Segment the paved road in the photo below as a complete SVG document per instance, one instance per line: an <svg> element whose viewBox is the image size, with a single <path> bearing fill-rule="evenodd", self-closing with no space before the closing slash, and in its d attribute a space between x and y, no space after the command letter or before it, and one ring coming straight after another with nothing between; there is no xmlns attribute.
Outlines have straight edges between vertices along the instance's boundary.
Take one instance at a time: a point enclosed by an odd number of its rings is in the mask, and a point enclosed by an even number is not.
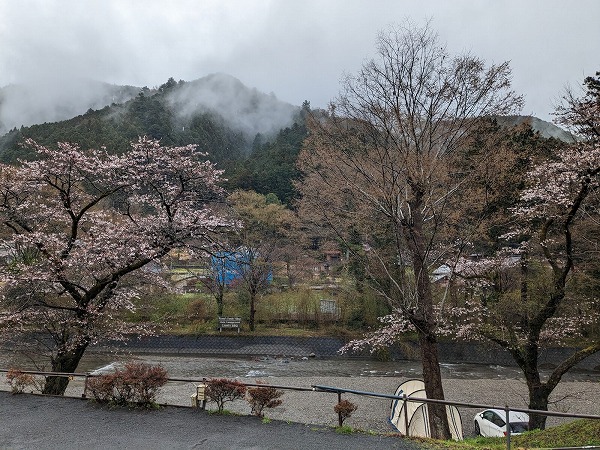
<svg viewBox="0 0 600 450"><path fill-rule="evenodd" d="M12 395L6 392L0 392L0 449L189 449L193 448L214 449L357 449L398 449L419 450L420 446L397 437L358 434L340 435L330 428L278 421L263 423L258 418L243 416L217 416L189 408L168 407L158 410L134 410L101 407L79 399L46 397L33 395Z"/></svg>

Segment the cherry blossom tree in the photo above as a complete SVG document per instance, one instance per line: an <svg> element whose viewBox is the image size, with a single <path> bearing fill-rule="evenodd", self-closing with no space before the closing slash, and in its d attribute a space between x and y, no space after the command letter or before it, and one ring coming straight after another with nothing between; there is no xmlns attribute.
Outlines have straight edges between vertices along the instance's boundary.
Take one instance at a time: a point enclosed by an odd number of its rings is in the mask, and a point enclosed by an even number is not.
<svg viewBox="0 0 600 450"><path fill-rule="evenodd" d="M148 329L123 322L121 312L134 309L135 287L142 279L156 278L155 264L172 249L193 244L208 249L221 229L230 225L218 207L223 192L219 186L221 172L191 145L180 147L166 147L154 140L141 138L123 155L109 155L104 149L84 151L74 144L59 143L57 149L47 148L29 140L26 144L37 152L38 160L21 163L18 167L0 166L0 212L5 230L1 245L14 253L8 263L2 267L3 295L0 301L0 327L4 332L34 334L45 331L47 338L43 339L54 372L74 372L87 348L102 338L121 339L126 332L148 333ZM48 376L43 392L53 394L64 394L69 378Z"/></svg>
<svg viewBox="0 0 600 450"><path fill-rule="evenodd" d="M600 323L600 302L594 291L577 292L569 286L574 284L574 267L578 261L582 272L586 268L578 247L583 243L574 233L583 231L576 224L585 219L581 216L596 212L586 202L599 185L600 154L597 146L588 148L582 153L583 144L577 144L560 153L557 159L537 166L530 174L534 185L522 194L523 205L515 209L515 214L526 220L527 228L519 230L518 237L524 239L519 250L513 253L511 258L494 257L462 264L455 273L460 277L484 286L496 296L481 295L478 301L473 299L463 308L454 308L446 312L444 317L457 328L446 330L456 336L456 329L465 338L487 339L508 350L523 373L529 392L529 409L547 410L550 396L564 375L582 360L600 350L600 341L584 340L583 332L591 325ZM576 350L565 360L559 361L547 377L541 377L539 363L540 350L547 346L581 341L588 342ZM530 428L545 428L546 416L531 414Z"/></svg>
<svg viewBox="0 0 600 450"><path fill-rule="evenodd" d="M593 82L585 97L578 100L570 97L561 114L562 124L570 124L580 130L580 141L558 152L555 157L536 166L529 174L530 185L522 194L521 203L513 212L525 225L515 231L515 238L524 239L522 256L523 279L520 300L527 303L529 294L527 287L527 266L530 253L536 246L541 255L541 259L550 269L550 278L544 299L535 310L515 311L520 318L515 334L506 339L495 337L493 341L508 349L523 372L529 389L529 408L547 410L549 396L566 372L586 357L600 350L600 342L593 343L577 351L564 361L560 362L544 382L540 376L538 363L540 342L565 303L570 301L567 290L569 281L572 277L577 255L575 231L578 223L590 217L598 224L597 196L600 185L600 137L598 126L600 122L600 98ZM529 424L534 428L545 428L546 416L532 415ZM569 331L566 320L562 331ZM591 85L588 77L586 84Z"/></svg>
<svg viewBox="0 0 600 450"><path fill-rule="evenodd" d="M349 244L348 230L353 229L360 235L365 251L355 255L363 260L375 289L409 320L418 334L426 393L429 398L444 399L439 362L433 297L429 271L444 251L440 244L447 224L452 202L470 183L472 171L456 165L458 157L475 136L479 125L485 117L513 112L522 101L510 88L510 69L508 63L487 67L483 61L470 55L451 56L428 26L421 28L407 25L380 34L377 41L377 57L365 63L358 73L345 78L341 95L333 102L327 117L316 117L310 125L310 135L299 160L304 177L301 187L305 212L320 213L320 220L335 229L339 238ZM429 415L432 437L450 438L444 407L429 405ZM487 146L471 159L473 165L482 164L491 152Z"/></svg>

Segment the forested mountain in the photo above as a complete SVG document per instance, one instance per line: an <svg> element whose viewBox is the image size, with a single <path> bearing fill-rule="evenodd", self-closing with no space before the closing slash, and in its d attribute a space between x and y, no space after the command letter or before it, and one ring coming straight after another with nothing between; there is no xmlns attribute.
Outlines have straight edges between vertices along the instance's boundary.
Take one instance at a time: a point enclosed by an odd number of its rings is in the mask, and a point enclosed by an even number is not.
<svg viewBox="0 0 600 450"><path fill-rule="evenodd" d="M30 158L32 154L20 145L26 138L32 138L42 144L51 146L60 141L73 142L85 148L105 146L109 152L123 152L138 136L145 135L158 139L165 145L177 145L196 144L200 151L208 153L208 157L226 171L229 188L245 187L266 194L272 192L287 204L293 196L291 177L296 176L295 161L306 132L300 108L281 102L274 97L249 88L233 77L218 74L187 82L170 79L156 90L142 88L134 98L123 103L115 103L97 110L90 109L85 113L64 121L34 125L13 129L0 138L0 161L7 162Z"/></svg>
<svg viewBox="0 0 600 450"><path fill-rule="evenodd" d="M310 111L310 106L305 103L294 124L281 130L274 139L267 141L263 135L257 134L254 140L250 157L237 164L230 179L231 185L242 189L250 189L266 195L271 192L277 194L278 198L288 205L295 196L295 191L291 181L297 179L299 172L296 164L299 152L307 135L307 129L305 123L305 117Z"/></svg>

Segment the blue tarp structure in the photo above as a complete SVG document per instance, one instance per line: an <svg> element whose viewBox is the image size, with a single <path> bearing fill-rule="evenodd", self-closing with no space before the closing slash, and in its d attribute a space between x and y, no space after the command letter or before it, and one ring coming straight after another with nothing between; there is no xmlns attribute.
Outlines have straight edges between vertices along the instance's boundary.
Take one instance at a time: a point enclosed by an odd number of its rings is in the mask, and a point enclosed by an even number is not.
<svg viewBox="0 0 600 450"><path fill-rule="evenodd" d="M211 268L216 279L219 284L223 283L227 286L230 286L236 279L240 279L244 276L244 271L249 269L250 256L249 252L245 250L240 250L236 251L225 251L215 253L211 258ZM269 284L272 280L272 274L270 271L266 279Z"/></svg>
<svg viewBox="0 0 600 450"><path fill-rule="evenodd" d="M242 274L240 265L237 258L236 252L219 252L211 257L211 269L216 279L219 284L224 284L228 286L237 278Z"/></svg>

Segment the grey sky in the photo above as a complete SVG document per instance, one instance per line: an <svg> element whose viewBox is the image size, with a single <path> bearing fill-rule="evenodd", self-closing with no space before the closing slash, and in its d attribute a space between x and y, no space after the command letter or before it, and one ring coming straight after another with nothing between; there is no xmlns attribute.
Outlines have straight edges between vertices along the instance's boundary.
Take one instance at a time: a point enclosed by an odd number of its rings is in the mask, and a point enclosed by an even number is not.
<svg viewBox="0 0 600 450"><path fill-rule="evenodd" d="M407 18L420 25L428 18L452 53L468 51L490 62L511 61L515 89L527 97L523 114L532 114L547 120L565 85L578 86L584 77L600 69L600 0L493 0L488 1L462 0L413 1L399 0L159 0L0 0L0 86L25 82L68 92L71 78L91 78L112 83L153 87L161 84L169 77L190 81L214 72L230 73L247 85L268 93L273 92L279 99L298 105L307 98L313 106L324 106L338 93L340 76L345 72L355 72L364 60L373 56L375 39L378 31Z"/></svg>

